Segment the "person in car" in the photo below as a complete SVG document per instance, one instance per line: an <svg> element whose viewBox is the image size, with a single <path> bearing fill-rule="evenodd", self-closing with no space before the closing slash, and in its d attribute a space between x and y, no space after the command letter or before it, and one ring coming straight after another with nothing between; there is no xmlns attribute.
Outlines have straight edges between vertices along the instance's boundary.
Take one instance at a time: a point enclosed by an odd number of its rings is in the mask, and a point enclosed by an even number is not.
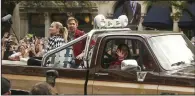
<svg viewBox="0 0 195 96"><path fill-rule="evenodd" d="M121 67L121 62L126 59L126 58L130 56L130 54L129 47L125 44L120 44L117 48L114 58L115 58L115 60L111 62L109 68L112 69L120 69Z"/></svg>
<svg viewBox="0 0 195 96"><path fill-rule="evenodd" d="M48 40L48 45L46 51L47 52L51 50L61 46L67 42L67 35L68 33L65 26L64 28L63 25L59 22L53 22L50 27L49 29L50 35L49 39Z"/></svg>
<svg viewBox="0 0 195 96"><path fill-rule="evenodd" d="M73 17L69 17L67 21L68 31L68 41L71 41L84 35L85 33L85 32L78 29L78 21L77 19ZM72 67L77 68L79 67L79 65L81 62L84 55L84 50L86 42L86 40L84 40L80 42L73 45L73 47L71 48L73 51L72 57L75 57L76 58L75 63ZM95 45L95 41L93 41L90 43L92 48L93 45Z"/></svg>

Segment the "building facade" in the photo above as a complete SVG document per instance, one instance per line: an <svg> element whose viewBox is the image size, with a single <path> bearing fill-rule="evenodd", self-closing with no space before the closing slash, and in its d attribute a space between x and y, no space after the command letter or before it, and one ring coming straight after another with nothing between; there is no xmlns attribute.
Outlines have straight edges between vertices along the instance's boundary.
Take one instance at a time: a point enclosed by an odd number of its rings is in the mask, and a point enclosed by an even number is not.
<svg viewBox="0 0 195 96"><path fill-rule="evenodd" d="M22 1L18 4L16 6L13 13L13 17L12 19L13 23L12 26L16 34L19 39L23 38L26 35L30 33L30 34L34 34L37 36L43 37L47 37L49 34L48 35L48 30L52 21L60 21L65 27L66 25L66 21L69 16L73 16L77 18L79 22L79 29L83 30L86 32L90 31L93 27L93 18L98 14L102 14L108 18L113 18L113 16L118 8L124 4L120 3L125 1L121 0L118 0L120 1L64 1L66 2L58 1L42 1L38 2L34 1L27 1L29 2ZM147 4L144 3L144 1L136 1L141 5L140 12L140 20L136 26L138 26L138 30L142 31L144 28L142 25L143 19L147 12ZM177 23L178 21L179 20L175 21L174 20L173 31L179 31L179 28ZM177 12L179 10L175 10L173 6L173 12Z"/></svg>
<svg viewBox="0 0 195 96"><path fill-rule="evenodd" d="M52 21L57 21L61 22L65 27L66 25L66 21L69 16L73 16L77 18L79 22L79 29L86 31L92 30L93 26L93 18L98 14L102 14L106 16L110 16L112 15L113 7L115 3L115 1L99 1L101 2L87 1L84 2L80 1L67 1L63 3L64 2L54 1L56 2L50 1L42 1L38 3L34 1L29 2L21 1L21 2L17 4L14 10L13 15L12 22L13 22L12 26L18 38L21 39L28 34L34 34L37 36L43 37L47 37L49 34L48 35L48 30Z"/></svg>

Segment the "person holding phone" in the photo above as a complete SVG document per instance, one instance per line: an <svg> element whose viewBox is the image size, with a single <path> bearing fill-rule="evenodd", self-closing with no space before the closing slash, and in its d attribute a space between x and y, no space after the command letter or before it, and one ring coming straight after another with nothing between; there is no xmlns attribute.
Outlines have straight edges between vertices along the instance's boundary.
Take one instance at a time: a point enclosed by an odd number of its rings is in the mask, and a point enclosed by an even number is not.
<svg viewBox="0 0 195 96"><path fill-rule="evenodd" d="M2 39L2 59L4 60L8 60L8 57L13 54L13 51L11 49L11 41L12 43L11 38L11 34L10 36L9 32L5 32L5 33Z"/></svg>

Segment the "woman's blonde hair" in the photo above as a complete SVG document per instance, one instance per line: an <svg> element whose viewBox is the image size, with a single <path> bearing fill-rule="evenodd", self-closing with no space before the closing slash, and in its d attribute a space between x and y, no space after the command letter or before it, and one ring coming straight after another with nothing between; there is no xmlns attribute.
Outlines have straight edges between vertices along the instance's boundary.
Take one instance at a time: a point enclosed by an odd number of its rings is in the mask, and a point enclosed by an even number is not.
<svg viewBox="0 0 195 96"><path fill-rule="evenodd" d="M54 22L51 24L55 24L56 28L59 28L60 29L59 32L63 37L67 43L68 34L68 31L66 27L63 27L62 23L58 22Z"/></svg>

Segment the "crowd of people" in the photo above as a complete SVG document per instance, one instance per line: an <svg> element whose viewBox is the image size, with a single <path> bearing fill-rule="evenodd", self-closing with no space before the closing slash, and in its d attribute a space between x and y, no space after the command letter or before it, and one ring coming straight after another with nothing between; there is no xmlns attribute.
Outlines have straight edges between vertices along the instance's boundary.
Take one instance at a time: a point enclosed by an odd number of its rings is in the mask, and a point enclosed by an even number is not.
<svg viewBox="0 0 195 96"><path fill-rule="evenodd" d="M8 35L10 34L7 32L4 35L3 39L2 37L2 59L4 60L8 60L19 61L21 57L22 58L34 57L39 57L43 56L45 49L45 40L44 38L36 37L37 36L30 37L26 36L21 40L17 43L12 40L12 35Z"/></svg>
<svg viewBox="0 0 195 96"><path fill-rule="evenodd" d="M13 36L13 35L6 31L2 39L2 59L5 60L20 61L22 57L23 58L29 58L33 57L37 58L42 59L43 55L47 52L60 46L85 34L85 32L81 31L78 28L77 30L78 24L78 20L73 17L69 17L67 21L67 28L62 25L62 23L58 22L52 22L51 27L50 25L49 32L50 36L47 38L40 37L34 36L30 36L28 35L26 36L18 42L14 42L14 40L12 40ZM85 42L81 44L75 44L75 46L73 46L74 55L77 59L81 59L83 56L83 54L82 53L85 46ZM31 60L32 62L34 61L32 60Z"/></svg>
<svg viewBox="0 0 195 96"><path fill-rule="evenodd" d="M26 36L18 42L14 42L13 37L13 35L6 31L2 39L2 59L5 60L19 61L23 58L30 58L27 60L32 62L30 63L36 62L36 63L40 63L42 62L37 62L36 59L32 59L35 58L37 58L42 59L43 55L47 52L51 50L61 46L66 43L79 37L85 34L84 32L77 29L78 25L78 20L73 17L69 17L67 21L67 24L68 28L64 27L60 22L52 22L51 27L50 25L49 32L50 36L47 39L35 36L30 36L28 35ZM34 95L56 95L57 93L53 87L49 84L45 82L41 82L33 86L29 94ZM87 41L81 41L82 43L75 44L72 49L73 49L74 53L73 55L79 60L83 57L83 53L82 53L85 46L85 42ZM11 84L9 80L5 78L2 77L1 80L2 78L1 86L2 84L2 95L11 95Z"/></svg>
<svg viewBox="0 0 195 96"><path fill-rule="evenodd" d="M78 25L78 20L73 17L69 17L67 21L67 28L63 26L60 22L52 22L52 23L49 29L50 36L47 38L48 39L35 36L30 36L28 35L26 36L18 42L14 42L13 37L13 35L8 32L5 33L2 39L2 59L5 60L19 61L23 58L30 58L28 59L32 62L34 62L37 60L31 58L37 58L42 59L43 55L47 52L51 50L61 46L66 43L79 37L85 34L84 32L77 29ZM40 82L42 83L37 83L37 84L33 86L29 94L34 95L56 95L57 93L53 87L49 84L45 82ZM79 60L82 59L83 55L85 44L86 41L81 41L82 43L75 44L72 49L73 49L74 57L75 57ZM3 77L0 79L2 79L1 86L2 84L1 94L4 95L11 95L11 82L7 79Z"/></svg>

